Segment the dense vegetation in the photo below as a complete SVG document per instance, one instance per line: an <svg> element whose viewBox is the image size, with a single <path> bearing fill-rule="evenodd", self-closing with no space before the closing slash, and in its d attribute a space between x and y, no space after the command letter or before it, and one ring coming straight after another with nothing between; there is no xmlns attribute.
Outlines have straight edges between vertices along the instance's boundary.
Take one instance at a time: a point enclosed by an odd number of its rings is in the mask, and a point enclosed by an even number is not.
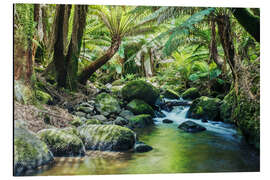
<svg viewBox="0 0 270 180"><path fill-rule="evenodd" d="M99 147L91 142L92 137L88 137L87 133L106 133L106 127L90 124L104 124L101 115L106 118L117 123L111 127L111 139L115 138L116 144L111 145L113 150L130 148L134 142L134 135L128 128L144 126L152 123L151 118L154 114L156 100L164 97L174 99L184 98L194 100L188 115L193 118L199 118L235 124L242 132L246 138L248 143L259 149L260 134L260 9L236 8L147 7L87 5L60 5L16 4L14 8L14 98L16 103L27 105L33 105L42 112L41 116L46 125L59 127L49 121L54 115L49 107L58 107L66 110L74 115L68 124L79 128L78 132L61 131L54 130L56 144L65 140L60 136L65 134L77 149L76 153L85 153L81 143L87 143L86 148ZM117 117L123 107L134 113L133 117L128 120ZM49 146L53 146L47 131L43 130L41 134ZM77 106L82 102L92 100L96 103L91 111L91 106ZM110 149L105 142L100 149ZM85 121L89 127L78 127ZM127 142L128 147L120 147L122 142ZM116 133L123 134L124 137L115 137ZM95 142L100 141L99 137L95 137ZM59 154L56 147L52 151ZM83 119L77 117L90 115ZM67 148L70 152L70 147L65 147L61 150ZM75 134L82 138L82 142Z"/></svg>

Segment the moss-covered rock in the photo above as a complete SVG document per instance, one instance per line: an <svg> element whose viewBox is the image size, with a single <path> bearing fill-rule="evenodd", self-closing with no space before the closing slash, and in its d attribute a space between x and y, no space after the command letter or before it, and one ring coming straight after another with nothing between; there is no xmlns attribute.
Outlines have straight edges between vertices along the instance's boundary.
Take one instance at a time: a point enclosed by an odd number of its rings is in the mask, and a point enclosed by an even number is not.
<svg viewBox="0 0 270 180"><path fill-rule="evenodd" d="M117 99L116 99L110 95L106 93L100 93L96 98L96 107L98 111L102 114L106 116L112 113L119 113L121 110L120 106Z"/></svg>
<svg viewBox="0 0 270 180"><path fill-rule="evenodd" d="M157 88L156 88L152 85L144 81L140 80L135 80L126 84L122 89L122 95L125 100L130 101L134 99L139 99L144 101L150 105L154 105L156 101L159 97L159 92Z"/></svg>
<svg viewBox="0 0 270 180"><path fill-rule="evenodd" d="M187 89L184 93L183 91L182 98L185 99L191 99L192 100L198 98L200 96L199 92L197 88L191 88Z"/></svg>
<svg viewBox="0 0 270 180"><path fill-rule="evenodd" d="M140 115L134 116L129 119L129 127L132 128L142 128L148 126L146 125L150 125L153 124L153 120L151 116L152 115L146 114L142 114Z"/></svg>
<svg viewBox="0 0 270 180"><path fill-rule="evenodd" d="M110 90L111 90L113 96L117 96L117 97L121 96L121 92L122 86L112 86Z"/></svg>
<svg viewBox="0 0 270 180"><path fill-rule="evenodd" d="M248 143L252 145L259 150L260 146L260 103L258 102L253 101L249 99L241 93L239 93L237 97L237 102L232 116L234 120L238 126L240 128Z"/></svg>
<svg viewBox="0 0 270 180"><path fill-rule="evenodd" d="M125 151L130 149L134 146L135 140L135 133L131 130L127 128L116 125L85 125L78 128L78 130L79 134L83 141L85 145L86 149L90 150L113 151Z"/></svg>
<svg viewBox="0 0 270 180"><path fill-rule="evenodd" d="M178 93L170 89L166 89L163 95L165 98L172 99L179 99L180 97Z"/></svg>
<svg viewBox="0 0 270 180"><path fill-rule="evenodd" d="M220 107L220 116L221 120L222 120L226 123L234 123L234 121L232 117L232 111L234 106L235 106L234 104L236 100L236 97L234 91L231 91L231 92L227 94L224 98Z"/></svg>
<svg viewBox="0 0 270 180"><path fill-rule="evenodd" d="M23 81L19 80L15 80L14 83L14 99L19 102L23 104L34 104L36 101L34 91L28 86L23 83Z"/></svg>
<svg viewBox="0 0 270 180"><path fill-rule="evenodd" d="M118 115L126 119L129 119L135 115L130 111L128 110L122 110L120 114Z"/></svg>
<svg viewBox="0 0 270 180"><path fill-rule="evenodd" d="M217 121L220 120L219 110L221 102L221 100L217 98L211 98L204 96L201 97L196 99L195 99L191 105L189 111L188 109L187 117L189 118L200 119L204 119Z"/></svg>
<svg viewBox="0 0 270 180"><path fill-rule="evenodd" d="M154 111L151 106L146 103L143 100L135 99L133 100L127 104L127 109L134 113L135 115L144 114L149 114L153 116L154 116Z"/></svg>
<svg viewBox="0 0 270 180"><path fill-rule="evenodd" d="M29 131L23 127L20 123L17 126L15 122L14 135L14 175L18 176L19 175L23 175L24 172L31 169L34 169L42 165L48 164L49 163L53 160L53 156L49 149L47 145L36 136L33 132Z"/></svg>
<svg viewBox="0 0 270 180"><path fill-rule="evenodd" d="M113 123L116 125L123 126L127 125L129 121L128 120L124 118L119 116L120 117L117 117Z"/></svg>
<svg viewBox="0 0 270 180"><path fill-rule="evenodd" d="M43 104L48 104L53 101L53 98L50 96L51 95L45 92L40 90L36 90L36 97L39 101L40 102Z"/></svg>
<svg viewBox="0 0 270 180"><path fill-rule="evenodd" d="M83 156L85 153L85 148L81 139L77 136L78 132L73 128L68 128L60 129L54 128L56 129L44 129L38 132L39 137L47 144L49 148L55 156L78 156L76 155Z"/></svg>

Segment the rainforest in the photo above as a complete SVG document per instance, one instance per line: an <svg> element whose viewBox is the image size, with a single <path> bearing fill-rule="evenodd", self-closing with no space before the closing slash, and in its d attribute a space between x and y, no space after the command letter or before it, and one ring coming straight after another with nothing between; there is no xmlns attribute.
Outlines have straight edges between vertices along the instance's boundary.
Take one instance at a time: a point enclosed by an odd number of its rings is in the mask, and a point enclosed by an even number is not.
<svg viewBox="0 0 270 180"><path fill-rule="evenodd" d="M231 172L260 172L260 8L191 7L163 6L145 6L46 4L13 4L13 101L14 105L13 142L13 176L20 176L127 174Z"/></svg>

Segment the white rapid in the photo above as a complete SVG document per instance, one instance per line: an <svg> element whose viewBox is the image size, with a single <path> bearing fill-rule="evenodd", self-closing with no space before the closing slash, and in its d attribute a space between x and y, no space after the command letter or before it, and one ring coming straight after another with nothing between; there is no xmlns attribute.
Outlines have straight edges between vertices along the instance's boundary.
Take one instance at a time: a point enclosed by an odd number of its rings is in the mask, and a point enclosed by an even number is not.
<svg viewBox="0 0 270 180"><path fill-rule="evenodd" d="M226 138L232 138L230 139L239 141L241 138L241 137L234 125L221 122L213 121L203 122L199 119L191 119L186 117L188 111L190 107L188 106L174 106L173 110L170 112L169 112L162 110L162 113L166 116L162 118L154 118L155 125L156 124L163 124L162 120L167 119L172 120L174 125L175 124L179 125L182 123L189 120L194 122L203 126L207 129L207 131L215 133L216 135L223 136ZM184 101L183 99L173 100L165 99L165 102L174 101Z"/></svg>

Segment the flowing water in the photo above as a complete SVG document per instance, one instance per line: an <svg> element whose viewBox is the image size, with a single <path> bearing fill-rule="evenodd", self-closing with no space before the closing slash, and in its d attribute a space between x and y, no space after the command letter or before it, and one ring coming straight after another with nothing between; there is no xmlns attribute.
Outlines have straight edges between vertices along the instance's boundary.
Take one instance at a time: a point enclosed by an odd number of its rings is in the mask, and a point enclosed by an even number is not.
<svg viewBox="0 0 270 180"><path fill-rule="evenodd" d="M259 171L259 156L257 152L252 149L246 144L241 136L234 126L220 122L210 122L204 123L199 120L187 119L186 116L189 107L176 106L171 112L162 112L167 116L164 118L154 118L155 125L142 129L137 133L141 141L153 147L152 151L143 153L125 152L126 153L89 151L85 157L76 157L56 158L55 163L49 166L44 167L34 174L38 175L79 175L102 174L140 174L163 173L180 173L203 172L232 172L255 171ZM205 127L208 130L198 133L187 133L177 128L179 124L187 120L191 120ZM162 119L168 119L173 120L173 124L163 124Z"/></svg>

